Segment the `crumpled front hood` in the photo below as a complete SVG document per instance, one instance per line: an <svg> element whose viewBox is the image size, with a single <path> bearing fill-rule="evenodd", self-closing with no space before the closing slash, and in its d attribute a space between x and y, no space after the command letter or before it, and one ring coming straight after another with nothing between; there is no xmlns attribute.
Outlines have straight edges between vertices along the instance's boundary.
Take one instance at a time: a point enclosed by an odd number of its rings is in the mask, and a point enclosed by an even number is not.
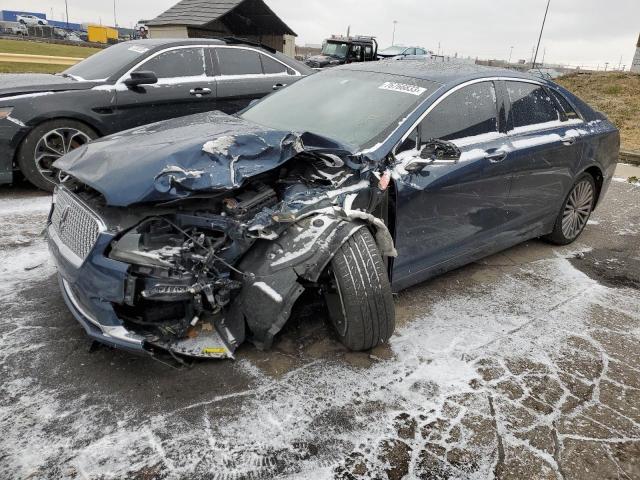
<svg viewBox="0 0 640 480"><path fill-rule="evenodd" d="M124 206L144 202L157 202L185 198L196 193L220 191L241 187L245 179L274 169L303 151L331 152L338 154L351 154L345 147L329 139L312 134L273 130L221 112L208 112L147 125L96 140L71 152L56 162L55 166L103 194L109 206Z"/></svg>
<svg viewBox="0 0 640 480"><path fill-rule="evenodd" d="M0 102L5 97L12 97L17 95L38 93L43 92L53 92L69 90L82 90L89 89L101 83L102 82L84 81L77 81L70 78L58 75L44 74L2 74L0 77Z"/></svg>

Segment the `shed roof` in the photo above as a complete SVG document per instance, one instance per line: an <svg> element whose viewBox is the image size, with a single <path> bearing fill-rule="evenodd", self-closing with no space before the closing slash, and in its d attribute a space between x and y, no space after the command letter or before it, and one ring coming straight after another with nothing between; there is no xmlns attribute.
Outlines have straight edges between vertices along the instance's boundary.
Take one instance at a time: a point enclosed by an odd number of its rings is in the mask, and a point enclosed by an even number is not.
<svg viewBox="0 0 640 480"><path fill-rule="evenodd" d="M283 34L296 35L266 4L263 0L181 0L170 8L148 23L148 25L182 25L198 27L205 27L212 22L219 20L229 28L233 34Z"/></svg>

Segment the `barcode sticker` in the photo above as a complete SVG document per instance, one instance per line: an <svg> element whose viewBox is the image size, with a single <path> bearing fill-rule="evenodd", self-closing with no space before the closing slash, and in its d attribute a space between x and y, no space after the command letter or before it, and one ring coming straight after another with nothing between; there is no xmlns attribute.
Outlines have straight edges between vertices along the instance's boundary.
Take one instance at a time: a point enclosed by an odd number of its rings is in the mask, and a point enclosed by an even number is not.
<svg viewBox="0 0 640 480"><path fill-rule="evenodd" d="M149 49L143 46L135 45L128 47L129 52L130 51L132 51L138 53L144 53L148 51Z"/></svg>
<svg viewBox="0 0 640 480"><path fill-rule="evenodd" d="M379 89L394 91L413 95L418 96L422 94L426 91L426 88L421 87L414 85L392 82L386 82L380 86Z"/></svg>

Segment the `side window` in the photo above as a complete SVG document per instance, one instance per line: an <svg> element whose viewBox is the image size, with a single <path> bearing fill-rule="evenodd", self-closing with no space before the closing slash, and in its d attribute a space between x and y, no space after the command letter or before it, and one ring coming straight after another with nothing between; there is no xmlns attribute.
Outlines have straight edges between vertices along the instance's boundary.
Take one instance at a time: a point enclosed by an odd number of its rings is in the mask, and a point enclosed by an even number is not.
<svg viewBox="0 0 640 480"><path fill-rule="evenodd" d="M498 131L498 126L495 89L492 82L481 82L463 88L449 95L430 112L421 123L420 141L424 143L431 139L454 140Z"/></svg>
<svg viewBox="0 0 640 480"><path fill-rule="evenodd" d="M152 58L138 67L135 71L153 71L159 79L165 78L169 78L199 76L205 75L205 69L204 52L202 48L182 48L164 52Z"/></svg>
<svg viewBox="0 0 640 480"><path fill-rule="evenodd" d="M426 53L426 51L422 49L418 49L420 48L416 49L416 55L425 55Z"/></svg>
<svg viewBox="0 0 640 480"><path fill-rule="evenodd" d="M280 74L284 75L288 73L290 69L286 66L270 57L266 55L260 54L260 58L262 63L263 73L268 74Z"/></svg>
<svg viewBox="0 0 640 480"><path fill-rule="evenodd" d="M349 59L353 61L360 61L360 60L362 49L361 45L352 45L351 48L349 55Z"/></svg>
<svg viewBox="0 0 640 480"><path fill-rule="evenodd" d="M407 48L409 49L405 50L404 55L415 55L416 51L416 49L414 48Z"/></svg>
<svg viewBox="0 0 640 480"><path fill-rule="evenodd" d="M220 72L223 75L240 75L263 74L262 65L259 55L256 51L252 50L237 48L215 48L217 55Z"/></svg>
<svg viewBox="0 0 640 480"><path fill-rule="evenodd" d="M559 120L559 114L553 101L541 86L533 84L521 82L506 82L508 92L511 102L511 113L513 117L514 128L521 127Z"/></svg>
<svg viewBox="0 0 640 480"><path fill-rule="evenodd" d="M366 46L365 47L365 60L371 60L373 57L373 50L372 46L368 45Z"/></svg>
<svg viewBox="0 0 640 480"><path fill-rule="evenodd" d="M579 119L579 116L563 95L553 90L550 90L552 94L561 106L568 120L569 119Z"/></svg>

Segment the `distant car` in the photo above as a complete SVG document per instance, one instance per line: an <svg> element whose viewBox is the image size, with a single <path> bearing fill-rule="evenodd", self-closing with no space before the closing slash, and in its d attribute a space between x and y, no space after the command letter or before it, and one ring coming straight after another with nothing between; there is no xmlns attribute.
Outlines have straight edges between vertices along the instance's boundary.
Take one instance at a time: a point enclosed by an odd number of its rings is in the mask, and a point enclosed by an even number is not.
<svg viewBox="0 0 640 480"><path fill-rule="evenodd" d="M56 27L54 27L53 30L53 34L55 38L62 39L66 39L68 35L68 33L63 29Z"/></svg>
<svg viewBox="0 0 640 480"><path fill-rule="evenodd" d="M28 34L28 30L25 24L18 22L0 21L0 32L7 34L27 36Z"/></svg>
<svg viewBox="0 0 640 480"><path fill-rule="evenodd" d="M76 42L82 42L83 40L74 32L69 32L66 37L66 40Z"/></svg>
<svg viewBox="0 0 640 480"><path fill-rule="evenodd" d="M27 25L48 25L48 20L32 15L25 14L23 15L17 15L16 20L20 23Z"/></svg>
<svg viewBox="0 0 640 480"><path fill-rule="evenodd" d="M373 61L377 60L377 51L378 45L375 37L367 36L351 36L347 37L339 36L334 36L324 42L322 50L320 54L309 57L305 62L306 65L315 69L319 69L352 63Z"/></svg>
<svg viewBox="0 0 640 480"><path fill-rule="evenodd" d="M338 338L351 350L367 350L388 340L395 330L393 293L533 238L542 237L562 246L578 239L612 180L618 159L620 136L613 123L555 83L516 72L469 64L389 61L346 65L324 70L261 100L238 115L202 114L160 122L92 142L56 162L70 179L58 188L47 227L50 250L56 262L64 301L92 339L127 350L155 354L165 351L192 357L228 357L247 338L260 348L269 348L304 292L323 298Z"/></svg>
<svg viewBox="0 0 640 480"><path fill-rule="evenodd" d="M395 57L402 56L425 56L431 54L426 49L419 47L392 46L378 52L378 57L382 59Z"/></svg>
<svg viewBox="0 0 640 480"><path fill-rule="evenodd" d="M69 151L98 137L156 121L212 110L234 113L246 107L252 101L295 82L314 71L304 65L274 50L232 40L187 39L183 40L154 39L126 42L107 48L75 65L58 75L30 74L0 76L0 183L12 183L17 169L38 188L51 190L58 178L51 166L54 161Z"/></svg>

